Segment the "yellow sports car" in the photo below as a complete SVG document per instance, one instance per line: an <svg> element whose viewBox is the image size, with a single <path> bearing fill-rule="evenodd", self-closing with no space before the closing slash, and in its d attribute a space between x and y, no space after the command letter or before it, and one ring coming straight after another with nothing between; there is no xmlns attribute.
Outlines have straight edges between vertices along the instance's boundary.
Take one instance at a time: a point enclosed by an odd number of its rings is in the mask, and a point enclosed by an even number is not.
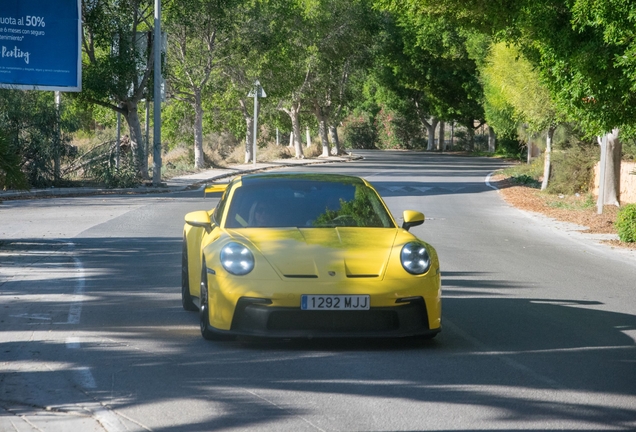
<svg viewBox="0 0 636 432"><path fill-rule="evenodd" d="M434 337L441 329L441 287L438 255L431 246L408 232L409 228L424 223L424 214L414 211L404 211L402 227L398 226L379 195L367 181L357 177L329 174L285 173L265 173L237 177L228 184L207 187L206 192L224 192L215 210L189 212L185 217L182 266L182 303L185 310L199 311L201 332L204 338L216 340L241 335L276 337L380 337L411 336Z"/></svg>

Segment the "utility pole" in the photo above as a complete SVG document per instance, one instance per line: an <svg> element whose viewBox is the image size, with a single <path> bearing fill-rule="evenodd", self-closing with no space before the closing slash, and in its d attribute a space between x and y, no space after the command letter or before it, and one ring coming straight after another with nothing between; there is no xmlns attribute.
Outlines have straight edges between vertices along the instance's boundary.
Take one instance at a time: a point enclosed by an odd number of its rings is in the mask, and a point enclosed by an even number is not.
<svg viewBox="0 0 636 432"><path fill-rule="evenodd" d="M249 92L248 97L254 97L253 132L253 165L256 166L257 133L258 127L258 121L259 103L258 99L267 97L266 93L258 80L255 80L252 90Z"/></svg>

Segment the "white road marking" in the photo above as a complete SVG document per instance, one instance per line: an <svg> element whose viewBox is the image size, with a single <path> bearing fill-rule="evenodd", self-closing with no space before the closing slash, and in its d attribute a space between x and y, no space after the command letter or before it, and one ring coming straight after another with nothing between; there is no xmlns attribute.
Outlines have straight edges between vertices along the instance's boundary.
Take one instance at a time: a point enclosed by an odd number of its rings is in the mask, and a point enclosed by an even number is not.
<svg viewBox="0 0 636 432"><path fill-rule="evenodd" d="M44 314L35 314L21 313L23 314L14 315L10 315L10 317L23 318L33 319L40 320L49 320L50 322L51 318L48 315Z"/></svg>
<svg viewBox="0 0 636 432"><path fill-rule="evenodd" d="M82 310L82 306L83 296L85 288L85 278L84 269L81 262L78 258L74 257L73 258L76 268L79 273L79 276L74 292L73 300L69 311L67 323L70 324L79 324Z"/></svg>
<svg viewBox="0 0 636 432"><path fill-rule="evenodd" d="M494 173L495 172L492 172L488 174L485 180L486 185L491 188L498 191L499 189L491 184L490 181L491 178Z"/></svg>
<svg viewBox="0 0 636 432"><path fill-rule="evenodd" d="M66 344L67 348L72 349L79 349L80 347L80 342L78 337L70 337L66 339Z"/></svg>

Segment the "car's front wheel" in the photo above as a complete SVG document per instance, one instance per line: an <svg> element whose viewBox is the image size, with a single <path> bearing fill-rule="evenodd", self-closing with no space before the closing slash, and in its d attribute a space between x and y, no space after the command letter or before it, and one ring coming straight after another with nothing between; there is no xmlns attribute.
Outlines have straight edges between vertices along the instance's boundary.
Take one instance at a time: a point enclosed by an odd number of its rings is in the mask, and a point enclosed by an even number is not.
<svg viewBox="0 0 636 432"><path fill-rule="evenodd" d="M183 308L187 311L197 311L198 309L194 303L189 288L189 277L188 262L187 243L184 235L183 243L182 256L182 285L181 289L182 303Z"/></svg>
<svg viewBox="0 0 636 432"><path fill-rule="evenodd" d="M223 340L230 340L234 338L221 334L212 330L209 319L210 307L207 278L207 269L204 260L202 266L200 301L199 315L200 317L200 328L203 338L207 340L214 340L218 341Z"/></svg>

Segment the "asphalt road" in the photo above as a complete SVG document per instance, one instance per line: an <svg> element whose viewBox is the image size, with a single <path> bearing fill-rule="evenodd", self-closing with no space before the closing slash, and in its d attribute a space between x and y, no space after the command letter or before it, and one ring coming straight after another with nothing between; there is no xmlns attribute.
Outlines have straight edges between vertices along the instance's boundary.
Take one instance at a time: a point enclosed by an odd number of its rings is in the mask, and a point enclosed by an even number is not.
<svg viewBox="0 0 636 432"><path fill-rule="evenodd" d="M209 431L490 430L563 430L636 429L636 256L599 245L552 223L509 207L485 181L488 174L504 163L490 159L403 152L362 152L364 160L340 164L315 165L302 170L356 174L373 182L397 218L405 208L424 211L428 221L411 231L435 246L440 254L443 279L443 331L435 340L334 340L272 341L253 339L216 343L201 339L197 314L183 311L180 302L180 267L182 223L185 212L214 207L217 198L203 198L201 191L157 195L107 196L10 201L0 204L0 431Z"/></svg>

